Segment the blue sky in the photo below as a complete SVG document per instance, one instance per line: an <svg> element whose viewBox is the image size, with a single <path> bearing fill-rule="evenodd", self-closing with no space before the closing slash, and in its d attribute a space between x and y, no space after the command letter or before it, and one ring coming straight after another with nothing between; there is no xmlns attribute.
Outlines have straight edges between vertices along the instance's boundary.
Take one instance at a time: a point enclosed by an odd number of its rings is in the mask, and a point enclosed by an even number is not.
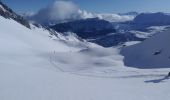
<svg viewBox="0 0 170 100"><path fill-rule="evenodd" d="M120 13L132 11L145 12L170 12L170 0L69 0L72 1L76 4L82 9L86 10L90 12L106 12L110 13L111 12L116 13L120 12ZM53 2L55 0L0 0L6 3L8 5L13 9L18 12L35 12L44 7L45 7Z"/></svg>

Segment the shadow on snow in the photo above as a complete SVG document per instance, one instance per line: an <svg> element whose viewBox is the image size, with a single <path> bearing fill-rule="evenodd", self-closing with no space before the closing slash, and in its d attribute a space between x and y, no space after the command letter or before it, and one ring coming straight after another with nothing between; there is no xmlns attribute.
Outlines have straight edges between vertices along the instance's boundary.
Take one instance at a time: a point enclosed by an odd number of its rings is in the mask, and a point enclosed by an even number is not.
<svg viewBox="0 0 170 100"><path fill-rule="evenodd" d="M144 82L148 83L158 83L163 82L169 79L170 79L170 76L165 76L165 77L158 79L150 80Z"/></svg>

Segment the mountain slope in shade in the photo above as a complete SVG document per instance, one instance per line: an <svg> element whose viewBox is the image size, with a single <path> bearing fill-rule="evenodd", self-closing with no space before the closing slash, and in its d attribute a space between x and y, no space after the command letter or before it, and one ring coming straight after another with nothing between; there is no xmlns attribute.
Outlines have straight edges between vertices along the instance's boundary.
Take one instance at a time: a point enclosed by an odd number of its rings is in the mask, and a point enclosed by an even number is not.
<svg viewBox="0 0 170 100"><path fill-rule="evenodd" d="M102 19L96 18L91 18L89 19L77 20L75 21L64 23L57 24L51 27L53 29L59 32L69 32L67 31L73 32L79 36L79 37L84 39L88 41L89 42L95 43L104 47L109 47L116 46L120 44L122 44L126 42L133 41L141 41L145 39L138 37L134 34L129 32L123 32L125 33L117 32L117 31L113 25L113 24L109 22Z"/></svg>
<svg viewBox="0 0 170 100"><path fill-rule="evenodd" d="M121 52L125 57L124 61L125 65L134 67L139 68L170 68L170 45L169 47L170 39L170 30L167 30L167 31L160 33L156 35L151 38L146 40L143 42L142 43L127 47L124 48Z"/></svg>
<svg viewBox="0 0 170 100"><path fill-rule="evenodd" d="M156 26L166 25L170 25L170 15L169 14L161 13L163 12L160 12L156 13L142 13L135 17L133 21L134 24L140 24L138 25L142 24L140 25Z"/></svg>
<svg viewBox="0 0 170 100"><path fill-rule="evenodd" d="M88 19L78 20L74 21L65 23L57 24L51 27L52 28L57 31L60 32L73 32L75 33L80 37L84 39L97 37L106 35L110 33L112 33L116 31L112 25L112 24L107 21L96 18L90 18L92 19Z"/></svg>

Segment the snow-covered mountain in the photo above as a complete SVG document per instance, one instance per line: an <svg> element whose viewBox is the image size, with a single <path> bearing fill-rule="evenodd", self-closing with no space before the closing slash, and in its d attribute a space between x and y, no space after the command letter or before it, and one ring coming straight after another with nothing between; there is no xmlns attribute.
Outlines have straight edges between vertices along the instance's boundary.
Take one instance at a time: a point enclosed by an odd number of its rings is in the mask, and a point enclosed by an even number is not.
<svg viewBox="0 0 170 100"><path fill-rule="evenodd" d="M3 5L0 10L3 11L0 15L0 29L1 27L0 34L1 35L0 42L1 47L0 54L5 56L1 56L1 62L2 60L1 66L37 66L36 64L40 65L41 67L41 61L46 60L44 59L48 60L48 56L46 56L45 55L49 53L56 52L64 52L73 50L77 50L81 48L86 48L87 46L78 39L72 35L68 36L64 36L63 34L60 34L52 30L48 30L40 26L38 27L28 23L29 27L30 28L28 28L24 26L26 25L19 21L25 21L23 20L19 20L23 18L21 17L14 12L10 11L8 7ZM45 56L45 59L44 57L41 56ZM44 66L47 64L43 65Z"/></svg>
<svg viewBox="0 0 170 100"><path fill-rule="evenodd" d="M167 30L167 31L157 34L151 38L146 40L139 44L127 47L125 47L122 51L122 53L125 57L124 61L125 65L130 66L132 66L138 68L169 68L170 66L170 48L168 42L169 44L170 38L170 30Z"/></svg>
<svg viewBox="0 0 170 100"><path fill-rule="evenodd" d="M166 31L166 30L170 29L169 25L170 27L169 18L170 18L169 14L163 13L140 13L142 14L138 14L134 19L135 20L130 21L117 23L113 23L114 26L118 32L123 33L121 32L125 33L129 33L134 35L138 38L146 39L151 37L156 34L160 32Z"/></svg>
<svg viewBox="0 0 170 100"><path fill-rule="evenodd" d="M119 55L120 49L119 47L111 48L104 48L95 44L84 41L80 41L74 33L64 34L60 34L52 30L48 30L44 28L40 25L32 25L31 23L29 28L25 27L25 24L20 23L20 22L8 14L5 18L1 12L0 21L0 66L0 100L107 100L153 100L169 100L169 84L170 82L167 77L165 77L168 72L168 69L158 69L144 70L133 68L129 68L124 66L123 60L123 56ZM5 11L8 9L3 8L0 6L1 10ZM159 55L159 51L154 53ZM127 43L128 45L133 43Z"/></svg>
<svg viewBox="0 0 170 100"><path fill-rule="evenodd" d="M120 26L121 24L124 28L132 30L137 30L146 31L148 27L155 26L165 26L170 25L170 14L166 13L159 12L157 13L142 13L137 15L134 19L134 20L126 22L121 23Z"/></svg>
<svg viewBox="0 0 170 100"><path fill-rule="evenodd" d="M112 14L101 14L95 15L99 17L100 18L95 18L78 20L74 21L57 24L51 27L57 31L61 32L65 32L70 31L76 34L80 37L87 40L87 41L99 44L100 45L106 47L116 46L120 44L124 44L125 42L134 41L142 41L153 36L155 34L162 31L169 29L169 20L170 16L168 14L162 13L144 13L138 14L134 12L130 13L124 14L121 14L125 16L126 15L134 17L134 20L130 21L131 20L123 22L120 21L112 23L110 21L106 21L107 17L110 19L110 18L114 18L119 19L119 17L112 17L116 15Z"/></svg>
<svg viewBox="0 0 170 100"><path fill-rule="evenodd" d="M160 12L156 13L142 13L135 17L135 18L132 23L137 24L145 25L150 26L157 26L166 25L170 25L170 14L162 13L163 12Z"/></svg>
<svg viewBox="0 0 170 100"><path fill-rule="evenodd" d="M170 63L169 62L169 50L168 41L170 41L169 34L170 26L169 28L170 22L170 16L169 14L161 13L143 13L136 16L133 21L125 23L119 28L126 29L124 30L128 29L128 32L135 34L136 36L142 38L143 38L147 39L139 44L128 47L123 48L123 49L121 52L125 57L124 61L125 65L134 67L139 68L169 68Z"/></svg>
<svg viewBox="0 0 170 100"><path fill-rule="evenodd" d="M162 93L165 91L169 91L169 80L163 78L168 73L168 69L142 70L124 67L123 61L123 57L119 53L119 49L115 48L105 48L89 43L81 43L78 41L69 42L64 39L60 39L49 35L49 31L42 28L38 28L31 25L31 29L27 28L19 23L11 19L6 19L0 15L0 36L0 47L1 45L0 54L0 99L3 100L47 100L54 100L58 99L63 100L104 100L108 99L131 100L139 100L148 99L161 100L159 99L169 100L169 92ZM146 95L150 95L147 98ZM156 89L159 88L159 91ZM60 33L59 36L61 38ZM157 91L156 93L153 91Z"/></svg>
<svg viewBox="0 0 170 100"><path fill-rule="evenodd" d="M100 45L106 47L116 46L120 44L122 44L126 42L133 41L141 41L145 39L145 38L138 37L138 36L133 33L129 32L120 32L116 30L113 24L108 21L102 19L96 18L91 18L89 19L77 20L75 21L64 23L57 24L53 26L51 26L51 28L59 32L72 32L76 34L81 38L86 40L87 41L99 44Z"/></svg>

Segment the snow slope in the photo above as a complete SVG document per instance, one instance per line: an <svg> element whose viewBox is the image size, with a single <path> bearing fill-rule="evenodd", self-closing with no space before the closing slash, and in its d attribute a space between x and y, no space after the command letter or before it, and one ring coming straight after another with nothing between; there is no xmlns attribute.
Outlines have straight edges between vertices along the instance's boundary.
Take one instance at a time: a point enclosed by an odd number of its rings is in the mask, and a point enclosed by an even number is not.
<svg viewBox="0 0 170 100"><path fill-rule="evenodd" d="M123 64L123 56L119 55L119 48L105 48L89 43L77 41L66 41L68 37L65 39L62 35L62 39L50 35L48 31L42 28L37 28L33 26L31 30L12 20L0 17L0 36L1 34L0 41L0 100L107 100L169 100L170 96L170 91L169 84L170 82L167 77L165 77L168 71L167 69L141 70L138 69L125 67ZM57 37L61 37L59 33Z"/></svg>
<svg viewBox="0 0 170 100"><path fill-rule="evenodd" d="M74 74L56 72L52 70L37 68L25 67L27 68L21 67L11 67L7 66L2 68L0 75L1 82L0 83L0 99L3 100L59 100L107 100L105 99L114 100L165 100L169 100L170 94L169 89L169 81L165 79L162 83L161 80L164 76L165 75L158 72L154 74L136 75L132 75L131 77L130 73L126 72L127 76L121 76L115 77L117 76L113 75L109 77L91 77L74 75ZM166 72L161 72L164 73Z"/></svg>
<svg viewBox="0 0 170 100"><path fill-rule="evenodd" d="M131 66L139 68L170 68L170 48L168 42L169 44L170 38L170 30L169 30L162 32L143 42L139 44L127 47L122 50L122 53L125 57L124 61L127 66Z"/></svg>
<svg viewBox="0 0 170 100"><path fill-rule="evenodd" d="M1 47L0 51L1 57L1 66L8 66L6 65L12 66L10 65L17 66L21 66L25 65L29 66L29 64L33 64L34 66L38 66L36 64L42 65L41 64L40 62L44 60L46 60L41 57L45 53L53 52L54 50L60 52L70 51L70 49L74 50L74 48L65 45L64 46L62 42L56 42L51 39L50 40L49 34L50 36L49 32L42 29L34 28L36 29L31 30L21 25L13 20L2 18L4 17L0 17L1 25L0 24L1 29L0 36L1 34L0 43ZM23 59L24 58L26 59ZM32 61L34 62L31 62ZM35 63L35 65L34 64Z"/></svg>

